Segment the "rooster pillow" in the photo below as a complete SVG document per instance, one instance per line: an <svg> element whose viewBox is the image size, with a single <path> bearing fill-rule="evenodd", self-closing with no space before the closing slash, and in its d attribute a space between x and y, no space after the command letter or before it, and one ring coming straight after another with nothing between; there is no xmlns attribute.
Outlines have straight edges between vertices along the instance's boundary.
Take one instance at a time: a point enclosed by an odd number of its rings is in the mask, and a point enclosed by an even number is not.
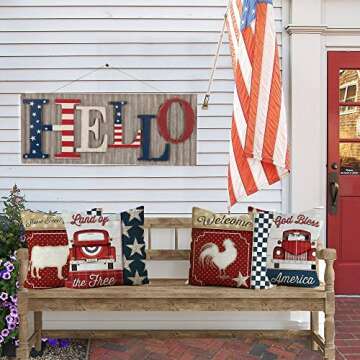
<svg viewBox="0 0 360 360"><path fill-rule="evenodd" d="M189 282L192 285L196 285L203 286L207 285L250 288L253 244L253 225L252 218L248 215L234 216L214 213L209 211L197 208L193 208L192 221L192 241L191 246Z"/></svg>

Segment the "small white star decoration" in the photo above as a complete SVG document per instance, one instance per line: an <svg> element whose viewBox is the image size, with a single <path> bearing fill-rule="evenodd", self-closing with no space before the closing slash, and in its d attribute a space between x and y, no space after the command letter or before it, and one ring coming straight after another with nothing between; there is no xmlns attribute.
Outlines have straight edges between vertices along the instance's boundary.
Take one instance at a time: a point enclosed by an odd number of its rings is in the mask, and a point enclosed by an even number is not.
<svg viewBox="0 0 360 360"><path fill-rule="evenodd" d="M231 279L236 282L236 286L239 287L244 286L248 287L247 283L246 282L249 277L250 276L243 276L239 271L238 277Z"/></svg>
<svg viewBox="0 0 360 360"><path fill-rule="evenodd" d="M133 285L142 285L143 281L145 278L145 276L140 276L138 272L139 271L136 271L134 277L128 277L128 279L130 279L132 281Z"/></svg>
<svg viewBox="0 0 360 360"><path fill-rule="evenodd" d="M142 211L143 210L132 209L134 210L130 210L129 213L130 217L129 215L129 222L133 220L133 219L137 219L137 220L141 221L140 215Z"/></svg>
<svg viewBox="0 0 360 360"><path fill-rule="evenodd" d="M131 249L131 253L130 256L132 256L136 253L140 254L138 255L143 255L142 252L142 247L146 246L144 245L146 244L139 244L137 240L138 239L135 239L133 244L131 244L125 245Z"/></svg>
<svg viewBox="0 0 360 360"><path fill-rule="evenodd" d="M127 271L131 271L130 266L130 264L135 260L130 260L126 259L125 255L123 258L123 263L124 269L129 270Z"/></svg>

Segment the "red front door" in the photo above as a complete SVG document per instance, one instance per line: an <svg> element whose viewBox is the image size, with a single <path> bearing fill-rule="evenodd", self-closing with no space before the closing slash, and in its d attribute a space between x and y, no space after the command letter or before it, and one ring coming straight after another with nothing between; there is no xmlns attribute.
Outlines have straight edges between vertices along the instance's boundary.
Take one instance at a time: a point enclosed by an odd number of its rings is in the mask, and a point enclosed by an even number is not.
<svg viewBox="0 0 360 360"><path fill-rule="evenodd" d="M337 294L360 294L360 52L328 52L328 150L327 173L328 178L327 201L327 226L328 246L337 249L338 258L335 264L335 271L336 275L335 288Z"/></svg>

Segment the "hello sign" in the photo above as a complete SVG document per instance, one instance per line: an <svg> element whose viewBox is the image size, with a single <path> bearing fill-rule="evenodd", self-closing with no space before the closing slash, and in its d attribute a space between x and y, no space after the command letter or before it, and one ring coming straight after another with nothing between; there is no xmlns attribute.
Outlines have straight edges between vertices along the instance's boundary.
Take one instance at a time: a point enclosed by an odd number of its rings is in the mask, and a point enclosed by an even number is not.
<svg viewBox="0 0 360 360"><path fill-rule="evenodd" d="M196 95L192 94L179 95L157 94L78 94L70 93L42 94L22 94L21 101L22 141L22 158L24 163L50 164L48 163L69 164L73 163L82 164L192 165L196 165L197 101Z"/></svg>

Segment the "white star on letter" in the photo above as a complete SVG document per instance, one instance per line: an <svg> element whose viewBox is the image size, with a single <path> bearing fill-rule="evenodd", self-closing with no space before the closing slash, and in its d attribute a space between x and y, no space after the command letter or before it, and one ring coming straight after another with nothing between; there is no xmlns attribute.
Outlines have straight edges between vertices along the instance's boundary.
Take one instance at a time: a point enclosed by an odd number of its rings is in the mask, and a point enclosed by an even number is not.
<svg viewBox="0 0 360 360"><path fill-rule="evenodd" d="M125 245L131 249L131 253L130 256L134 255L136 253L143 255L142 252L142 247L146 246L144 245L146 244L140 244L136 241L138 240L136 238L133 244Z"/></svg>
<svg viewBox="0 0 360 360"><path fill-rule="evenodd" d="M136 271L134 277L128 277L133 283L133 285L142 285L143 281L146 278L141 276L140 276L138 272L139 271Z"/></svg>
<svg viewBox="0 0 360 360"><path fill-rule="evenodd" d="M240 271L239 274L237 278L235 278L231 279L237 283L237 285L235 286L239 287L243 286L243 285L247 287L249 286L246 284L246 280L250 277L248 276L243 276Z"/></svg>

